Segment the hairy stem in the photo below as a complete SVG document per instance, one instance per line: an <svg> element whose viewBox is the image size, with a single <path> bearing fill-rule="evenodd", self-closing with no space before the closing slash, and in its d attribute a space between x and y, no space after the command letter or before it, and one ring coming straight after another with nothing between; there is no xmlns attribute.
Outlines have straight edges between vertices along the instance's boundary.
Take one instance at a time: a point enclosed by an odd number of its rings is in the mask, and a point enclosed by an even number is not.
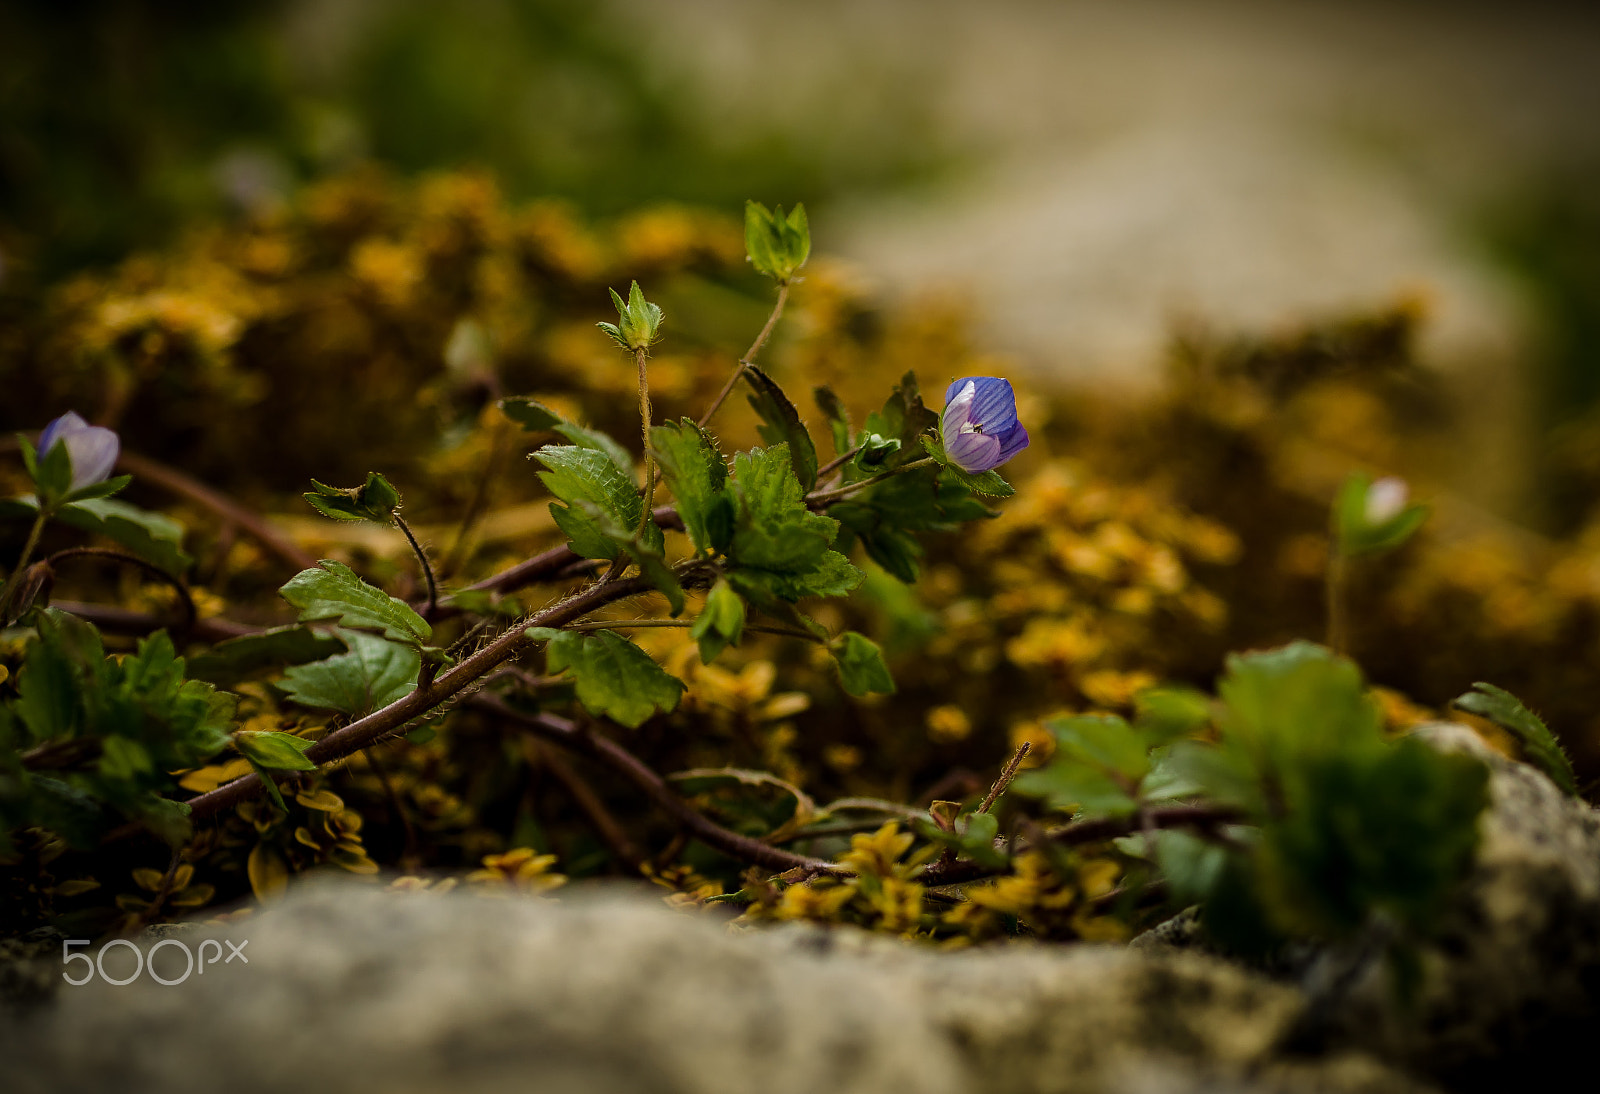
<svg viewBox="0 0 1600 1094"><path fill-rule="evenodd" d="M897 475L920 469L938 463L931 457L925 457L854 483L850 483L833 490L814 492L806 497L806 504L813 509L822 508L834 501L840 500L864 489Z"/></svg>
<svg viewBox="0 0 1600 1094"><path fill-rule="evenodd" d="M740 359L727 381L697 424L704 429L730 393L740 377L753 361L770 336L783 312L789 290L789 282L780 280L778 294L773 308L765 324L748 350Z"/></svg>
<svg viewBox="0 0 1600 1094"><path fill-rule="evenodd" d="M987 813L1001 794L1015 777L1024 759L1031 748L1031 743L1024 741L994 783L977 810L978 813Z"/></svg>
<svg viewBox="0 0 1600 1094"><path fill-rule="evenodd" d="M645 464L644 474L645 484L644 502L636 535L642 537L650 518L653 505L655 482L655 468L650 433L653 414L649 395L647 369L647 351L643 348L635 349L635 358L638 370L639 408L643 452Z"/></svg>
<svg viewBox="0 0 1600 1094"><path fill-rule="evenodd" d="M34 521L17 562L0 590L0 622L8 620L7 609L9 602L33 552L37 546L48 517L47 513L41 508Z"/></svg>
<svg viewBox="0 0 1600 1094"><path fill-rule="evenodd" d="M821 466L816 473L817 480L820 481L831 472L837 469L860 452L865 445L857 445Z"/></svg>
<svg viewBox="0 0 1600 1094"><path fill-rule="evenodd" d="M421 613L425 619L432 617L437 608L437 588L434 573L427 555L403 518L396 512L393 517L397 525L406 538L418 560L425 578L428 591L428 597L425 610Z"/></svg>

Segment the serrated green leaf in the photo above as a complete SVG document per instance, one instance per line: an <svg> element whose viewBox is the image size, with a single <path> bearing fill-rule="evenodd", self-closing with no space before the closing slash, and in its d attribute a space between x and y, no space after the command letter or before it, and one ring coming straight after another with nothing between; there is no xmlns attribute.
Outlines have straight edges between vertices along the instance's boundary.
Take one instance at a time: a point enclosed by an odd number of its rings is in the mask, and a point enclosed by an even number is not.
<svg viewBox="0 0 1600 1094"><path fill-rule="evenodd" d="M1088 815L1122 815L1138 807L1134 791L1149 770L1149 760L1143 740L1122 718L1110 715L1082 715L1048 720L1045 724L1056 740L1056 751L1047 766L1024 774L1013 785L1019 793L1046 799L1047 807L1058 810L1073 807Z"/></svg>
<svg viewBox="0 0 1600 1094"><path fill-rule="evenodd" d="M810 491L816 484L818 462L814 444L794 405L774 380L758 367L749 364L742 373L754 392L747 399L763 423L757 430L770 447L787 442L792 467L803 492Z"/></svg>
<svg viewBox="0 0 1600 1094"><path fill-rule="evenodd" d="M401 495L384 476L376 472L369 472L365 485L357 488L345 489L330 486L313 479L315 491L303 494L304 499L321 514L332 519L347 521L363 520L386 525L393 524L395 510L401 505Z"/></svg>
<svg viewBox="0 0 1600 1094"><path fill-rule="evenodd" d="M1578 793L1575 773L1563 748L1544 722L1529 710L1511 693L1486 682L1475 682L1473 690L1451 701L1454 706L1485 718L1509 732L1519 741L1529 762L1545 774L1568 795L1576 797Z"/></svg>
<svg viewBox="0 0 1600 1094"><path fill-rule="evenodd" d="M299 624L224 640L189 661L188 672L191 677L220 686L228 686L252 672L267 667L298 664L322 659L336 654L346 647L336 639Z"/></svg>
<svg viewBox="0 0 1600 1094"><path fill-rule="evenodd" d="M276 770L310 771L316 769L316 765L302 754L311 745L312 741L279 731L257 731L239 730L233 736L233 744L240 753L251 761L254 766Z"/></svg>
<svg viewBox="0 0 1600 1094"><path fill-rule="evenodd" d="M1226 707L1221 725L1225 745L1242 750L1260 772L1292 769L1302 757L1348 749L1372 748L1381 742L1382 717L1375 701L1367 692L1356 664L1310 642L1298 641L1274 650L1230 656L1218 692Z"/></svg>
<svg viewBox="0 0 1600 1094"><path fill-rule="evenodd" d="M280 594L291 604L300 609L299 621L338 620L341 626L379 630L394 641L421 644L431 637L431 627L406 604L365 582L348 567L336 561L322 559L316 568L302 571L280 589Z"/></svg>
<svg viewBox="0 0 1600 1094"><path fill-rule="evenodd" d="M733 503L726 493L727 467L713 440L690 419L685 418L679 423L667 423L651 428L651 443L664 477L676 500L678 512L696 549L703 551L724 551L732 535Z"/></svg>
<svg viewBox="0 0 1600 1094"><path fill-rule="evenodd" d="M829 645L839 672L842 685L847 693L858 696L874 693L892 694L895 690L895 684L884 660L881 649L876 643L855 631L846 631Z"/></svg>
<svg viewBox="0 0 1600 1094"><path fill-rule="evenodd" d="M71 526L111 539L125 549L174 577L181 577L192 564L193 559L181 550L184 527L172 518L110 498L90 498L62 506L57 512L57 519Z"/></svg>
<svg viewBox="0 0 1600 1094"><path fill-rule="evenodd" d="M347 653L289 668L280 684L289 699L310 708L334 710L360 717L389 705L415 690L421 663L420 655L416 647L359 631L339 629L334 631L347 648Z"/></svg>
<svg viewBox="0 0 1600 1094"><path fill-rule="evenodd" d="M546 446L532 454L549 469L538 474L551 493L572 507L567 514L558 513L555 506L551 510L559 526L573 539L575 552L589 558L616 558L617 545L612 545L609 553L603 553L605 534L579 507L580 501L592 504L617 527L632 530L640 527L643 503L633 479L622 472L611 458L601 451L575 446ZM652 520L645 523L646 542L659 551L661 532Z"/></svg>
<svg viewBox="0 0 1600 1094"><path fill-rule="evenodd" d="M804 504L804 493L792 470L787 445L780 444L764 450L758 449L736 455L734 487L736 523L729 554L737 565L783 573L804 573L814 571L822 562L839 525L834 520L809 511Z"/></svg>
<svg viewBox="0 0 1600 1094"><path fill-rule="evenodd" d="M675 710L684 689L683 683L667 673L638 646L609 630L587 633L530 627L528 636L547 642L547 668L551 675L569 671L575 682L578 699L592 715L605 716L629 728L636 728L656 713Z"/></svg>
<svg viewBox="0 0 1600 1094"><path fill-rule="evenodd" d="M697 643L703 664L710 664L728 645L737 645L741 639L746 617L744 602L725 579L718 579L708 594L705 605L689 631Z"/></svg>
<svg viewBox="0 0 1600 1094"><path fill-rule="evenodd" d="M730 577L741 590L758 588L771 595L791 603L807 597L830 597L846 595L861 585L864 574L839 552L830 550L824 552L816 565L810 570L798 573L788 573L741 567L730 572Z"/></svg>
<svg viewBox="0 0 1600 1094"><path fill-rule="evenodd" d="M623 447L606 433L582 425L564 417L550 408L529 397L512 397L500 400L499 407L528 432L554 432L572 442L576 446L602 452L631 480L637 480L633 458Z"/></svg>

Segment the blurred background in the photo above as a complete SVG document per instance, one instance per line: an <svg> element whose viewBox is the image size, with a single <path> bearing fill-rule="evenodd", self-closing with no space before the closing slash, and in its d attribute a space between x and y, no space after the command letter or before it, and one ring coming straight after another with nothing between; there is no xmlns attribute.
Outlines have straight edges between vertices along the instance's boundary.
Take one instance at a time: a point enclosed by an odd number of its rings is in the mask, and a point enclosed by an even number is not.
<svg viewBox="0 0 1600 1094"><path fill-rule="evenodd" d="M1538 435L1589 411L1600 392L1600 35L1579 5L1135 0L1125 4L860 0L790 4L753 0L414 0L235 0L231 2L7 2L0 9L0 290L20 291L170 240L181 225L282 204L304 182L372 160L404 173L467 165L490 169L512 199L557 195L600 217L663 199L734 209L747 197L809 203L823 249L855 258L891 297L937 290L969 300L984 339L1062 377L1135 387L1153 382L1174 328L1188 322L1255 331L1407 297L1426 304L1420 354L1496 391L1497 415L1473 425L1492 440L1498 466L1473 472L1490 503L1546 523L1562 517L1518 501L1518 467L1540 459Z"/></svg>

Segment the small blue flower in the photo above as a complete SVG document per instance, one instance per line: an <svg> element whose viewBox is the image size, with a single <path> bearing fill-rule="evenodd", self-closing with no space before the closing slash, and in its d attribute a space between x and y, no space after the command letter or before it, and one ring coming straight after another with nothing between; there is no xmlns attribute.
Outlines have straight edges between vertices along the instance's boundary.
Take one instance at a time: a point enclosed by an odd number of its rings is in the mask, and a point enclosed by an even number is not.
<svg viewBox="0 0 1600 1094"><path fill-rule="evenodd" d="M954 381L948 389L942 419L942 431L946 454L956 466L969 473L980 473L999 467L1029 445L1028 431L1018 421L1013 390L1008 380L994 377L966 377Z"/></svg>
<svg viewBox="0 0 1600 1094"><path fill-rule="evenodd" d="M120 454L120 439L112 429L92 426L76 413L70 411L48 424L40 435L37 450L41 460L58 442L66 447L72 469L71 492L105 481L109 476Z"/></svg>

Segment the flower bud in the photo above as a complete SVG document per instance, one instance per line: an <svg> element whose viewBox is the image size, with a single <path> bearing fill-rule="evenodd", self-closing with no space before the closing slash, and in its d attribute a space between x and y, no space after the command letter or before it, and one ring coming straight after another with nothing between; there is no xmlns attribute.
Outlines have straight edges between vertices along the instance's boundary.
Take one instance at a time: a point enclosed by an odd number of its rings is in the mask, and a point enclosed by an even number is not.
<svg viewBox="0 0 1600 1094"><path fill-rule="evenodd" d="M41 433L38 444L38 455L42 459L59 443L66 448L72 470L70 490L74 491L105 481L109 476L120 454L120 439L113 430L90 425L75 412L70 411L48 424Z"/></svg>

